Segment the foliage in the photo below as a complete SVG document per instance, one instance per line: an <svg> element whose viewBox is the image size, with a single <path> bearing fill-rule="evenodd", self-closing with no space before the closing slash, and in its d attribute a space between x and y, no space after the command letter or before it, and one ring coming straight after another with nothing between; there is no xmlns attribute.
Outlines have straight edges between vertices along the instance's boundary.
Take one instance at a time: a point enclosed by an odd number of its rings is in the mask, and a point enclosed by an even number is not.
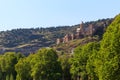
<svg viewBox="0 0 120 80"><path fill-rule="evenodd" d="M22 58L24 59L20 59L18 63L15 65L15 69L17 73L17 75L16 80L28 80L29 79L30 80L31 76L30 75L30 71L31 69L30 64L27 58ZM27 73L27 74L26 75L26 73Z"/></svg>
<svg viewBox="0 0 120 80"><path fill-rule="evenodd" d="M17 76L16 80L33 80L31 79L36 80L57 80L61 78L62 69L61 68L60 62L58 61L58 57L56 53L53 49L48 49L44 48L40 50L37 50L39 51L35 53L37 54L32 54L27 57L23 58L19 60L15 67L15 69L17 72Z"/></svg>
<svg viewBox="0 0 120 80"><path fill-rule="evenodd" d="M74 54L72 59L71 60L71 73L73 77L75 80L79 78L83 80L119 80L120 78L119 73L120 75L120 64L119 66L120 62L119 63L120 59L120 53L119 55L120 51L120 15L117 15L112 23L107 29L106 33L104 34L103 38L100 43L101 44L97 43L89 43L86 45L77 47L75 50L75 54Z"/></svg>
<svg viewBox="0 0 120 80"><path fill-rule="evenodd" d="M62 72L62 80L71 80L70 68L70 64L69 59L72 57L68 54L64 54L59 56L59 61L61 62Z"/></svg>
<svg viewBox="0 0 120 80"><path fill-rule="evenodd" d="M84 44L84 39L80 41L83 41L83 44L81 45L74 49L74 53L72 54L61 54L61 55L54 50L50 48L43 48L39 50L34 54L30 54L30 55L26 57L20 53L10 52L8 52L2 55L0 55L0 80L71 80L72 77L72 80L119 80L120 78L120 51L120 15L117 15L112 23L107 29L105 33L101 42L93 42L89 41ZM4 46L9 44L16 43L10 46L15 46L28 41L33 43L36 41L42 40L46 42L46 41L50 41L56 39L58 36L59 30L64 31L61 27L56 28L52 27L50 28L46 28L30 29L30 31L27 29L22 29L15 30L3 32L0 33L0 37L2 37L2 39L0 39L0 41L3 41L3 43L0 43L2 46L4 43ZM97 26L103 25L102 21L98 19L98 23L93 22L85 23L84 25L86 26L91 23ZM66 46L71 45L73 49L75 45L72 43L77 43L77 40L73 40L75 41ZM18 34L15 34L17 30L20 35L21 32L21 34L18 38ZM63 36L65 32L61 32L61 34L59 37ZM5 36L9 37L4 40L3 37L5 37ZM11 38L18 42L11 41ZM65 48L63 44L62 47L66 49L66 50L70 50L66 48ZM70 27L65 27L66 29L70 29ZM102 35L99 32L95 34L97 34ZM90 40L93 40L94 36L93 38L92 36ZM28 36L25 39L24 36ZM108 18L108 23L110 23ZM57 33L55 34L53 36L53 33ZM11 35L16 35L14 36L9 36ZM24 38L23 39L23 40L20 39Z"/></svg>
<svg viewBox="0 0 120 80"><path fill-rule="evenodd" d="M89 63L87 63L89 58L94 52L96 49L98 45L96 42L91 42L93 43L89 43L83 46L80 46L75 49L73 57L71 60L71 74L72 74L74 79L76 79L78 77L82 79L83 80L87 80L88 78L88 74L86 69L86 65Z"/></svg>
<svg viewBox="0 0 120 80"><path fill-rule="evenodd" d="M112 23L108 28L105 34L104 35L104 36L101 42L101 45L99 53L97 57L98 59L98 63L96 65L96 72L99 78L99 80L119 80L120 78L119 73L120 75L120 68L118 67L120 67L119 63L120 65L119 59L120 61L120 15L117 15L115 19Z"/></svg>
<svg viewBox="0 0 120 80"><path fill-rule="evenodd" d="M12 52L8 52L6 53L5 54L0 56L0 78L1 80L5 80L6 77L6 80L14 80L16 77L15 64L17 64L18 60L23 57L22 54L20 58L20 55L21 54ZM18 58L18 56L19 56L19 57Z"/></svg>
<svg viewBox="0 0 120 80"><path fill-rule="evenodd" d="M96 43L92 43L89 45L93 48L90 50L90 54L88 60L87 59L86 69L88 76L89 79L87 80L99 80L96 74L95 69L95 64L98 62L97 57L98 52L100 47L100 44L95 42Z"/></svg>
<svg viewBox="0 0 120 80"><path fill-rule="evenodd" d="M61 78L61 67L59 62L57 61L58 57L55 51L51 49L41 49L41 51L40 49L32 60L31 64L33 64L32 67L31 72L32 70L31 75L33 78L33 79L38 80L38 79L41 80L57 80Z"/></svg>

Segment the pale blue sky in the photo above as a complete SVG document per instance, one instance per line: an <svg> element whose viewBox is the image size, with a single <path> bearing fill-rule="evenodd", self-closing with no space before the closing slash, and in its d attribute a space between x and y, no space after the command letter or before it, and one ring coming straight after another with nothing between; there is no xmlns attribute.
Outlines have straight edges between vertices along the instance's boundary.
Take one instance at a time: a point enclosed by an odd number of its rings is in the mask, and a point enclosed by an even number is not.
<svg viewBox="0 0 120 80"><path fill-rule="evenodd" d="M47 27L63 25L71 25L78 24L82 21L86 22L87 21L91 21L100 19L105 18L111 18L120 13L120 0L0 0L0 31L13 29L20 28L28 28L43 27Z"/></svg>

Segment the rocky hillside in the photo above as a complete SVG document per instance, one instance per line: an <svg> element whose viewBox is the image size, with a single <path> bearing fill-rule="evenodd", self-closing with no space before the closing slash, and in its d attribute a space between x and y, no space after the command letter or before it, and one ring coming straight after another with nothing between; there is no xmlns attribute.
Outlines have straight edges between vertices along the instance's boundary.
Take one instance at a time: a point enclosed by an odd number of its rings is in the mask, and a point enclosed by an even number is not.
<svg viewBox="0 0 120 80"><path fill-rule="evenodd" d="M42 47L49 47L56 44L56 40L57 38L61 38L65 36L66 34L70 33L74 33L76 32L76 28L77 28L81 25L79 24L71 26L61 26L45 28L37 28L33 29L35 28L27 29L16 29L9 31L1 31L0 34L0 53L5 53L3 52L10 51L21 52L27 55L30 53L33 53L38 49ZM97 30L95 34L93 35L96 36L96 35L100 38L102 38L102 36L107 26L111 23L113 19L109 19L110 18L106 19L103 19L95 21L87 22L84 23L85 28L86 27L91 24L95 27L97 27Z"/></svg>

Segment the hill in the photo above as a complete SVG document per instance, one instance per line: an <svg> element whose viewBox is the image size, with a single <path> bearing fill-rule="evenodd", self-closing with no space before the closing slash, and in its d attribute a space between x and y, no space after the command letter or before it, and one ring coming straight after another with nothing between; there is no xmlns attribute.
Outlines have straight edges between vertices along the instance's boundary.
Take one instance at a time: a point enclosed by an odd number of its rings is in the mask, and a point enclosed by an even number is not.
<svg viewBox="0 0 120 80"><path fill-rule="evenodd" d="M15 29L8 31L1 31L0 34L0 53L2 53L10 51L21 52L27 55L30 53L34 53L37 50L42 47L48 47L52 46L56 44L56 39L58 38L62 38L67 34L71 33L75 33L76 32L76 28L77 28L81 25L79 24L71 26L61 26L45 28L39 28L23 29ZM100 39L101 39L104 32L107 26L111 23L113 19L107 18L109 19L103 19L95 21L85 22L83 25L86 27L91 24L95 27L96 27L96 33L93 35L96 36L96 34L99 38Z"/></svg>

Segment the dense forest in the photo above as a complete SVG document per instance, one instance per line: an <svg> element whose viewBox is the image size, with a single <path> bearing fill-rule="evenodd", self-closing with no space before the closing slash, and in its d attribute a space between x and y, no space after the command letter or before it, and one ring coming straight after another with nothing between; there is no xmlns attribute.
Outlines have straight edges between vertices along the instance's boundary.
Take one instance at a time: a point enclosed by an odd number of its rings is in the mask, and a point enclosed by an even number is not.
<svg viewBox="0 0 120 80"><path fill-rule="evenodd" d="M0 53L8 52L10 51L21 52L26 55L29 55L29 53L33 53L40 48L44 47L48 47L52 46L56 44L56 40L57 38L61 38L65 36L65 35L70 33L74 33L76 32L76 28L77 28L81 25L79 24L71 26L61 26L45 28L37 28L33 29L35 28L27 29L15 29L8 31L1 31L0 34ZM95 32L94 36L96 35L101 39L104 32L107 26L111 23L113 19L111 18L107 18L109 19L103 19L95 21L85 22L84 25L86 27L90 25L91 24L95 27L97 28L96 33Z"/></svg>
<svg viewBox="0 0 120 80"><path fill-rule="evenodd" d="M9 52L4 53L6 54L0 55L0 80L120 80L120 15L117 15L113 21L107 28L106 32L104 33L103 38L99 41L90 42L86 44L76 47L73 53L74 54L70 54L60 53L53 49L49 48L42 48L38 50L35 54L30 54L29 56L25 56L21 53Z"/></svg>

